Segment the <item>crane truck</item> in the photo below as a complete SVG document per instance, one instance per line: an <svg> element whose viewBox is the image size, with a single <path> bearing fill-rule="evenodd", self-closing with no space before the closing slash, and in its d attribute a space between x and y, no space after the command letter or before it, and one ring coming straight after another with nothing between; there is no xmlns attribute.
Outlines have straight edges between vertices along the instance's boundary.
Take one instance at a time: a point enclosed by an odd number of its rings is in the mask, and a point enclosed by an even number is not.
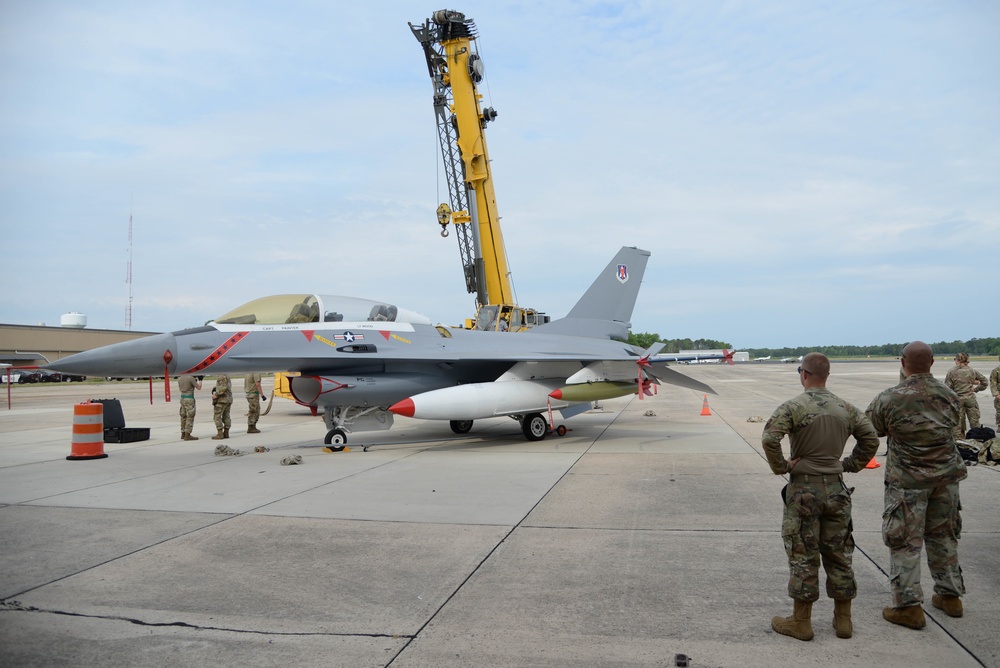
<svg viewBox="0 0 1000 668"><path fill-rule="evenodd" d="M450 200L437 208L437 220L441 227L441 237L448 237L450 225L456 229L467 292L476 295L476 318L465 321L468 329L504 331L520 331L549 320L548 316L534 309L520 307L515 302L500 223L485 136L485 126L498 116L492 107L482 108L478 84L483 80L484 66L475 44L477 37L475 22L460 12L440 9L420 25L408 24L423 48L434 91L433 99L440 147Z"/></svg>

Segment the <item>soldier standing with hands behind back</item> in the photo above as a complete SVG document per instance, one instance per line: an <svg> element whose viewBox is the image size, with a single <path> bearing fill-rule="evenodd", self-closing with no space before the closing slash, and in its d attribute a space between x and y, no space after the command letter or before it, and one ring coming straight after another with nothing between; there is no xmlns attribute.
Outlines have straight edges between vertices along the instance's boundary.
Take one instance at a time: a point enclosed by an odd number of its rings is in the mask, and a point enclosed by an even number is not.
<svg viewBox="0 0 1000 668"><path fill-rule="evenodd" d="M216 384L212 391L212 400L214 412L214 419L217 430L217 435L212 437L212 440L219 440L229 438L229 432L231 424L230 412L233 398L229 375L222 374L217 377Z"/></svg>
<svg viewBox="0 0 1000 668"><path fill-rule="evenodd" d="M902 350L902 365L908 377L903 384L885 390L872 401L866 412L879 435L888 435L888 451L885 467L885 502L882 533L891 558L889 585L892 593L892 607L883 608L883 617L889 622L915 629L923 628L926 624L922 603L924 599L920 581L922 547L926 546L928 565L935 584L932 605L952 617L963 616L961 597L966 591L957 552L961 529L959 482L967 476L965 464L955 444L953 434L959 418L959 396L929 373L934 360L930 345L914 340Z"/></svg>
<svg viewBox="0 0 1000 668"><path fill-rule="evenodd" d="M811 621L812 603L819 599L819 568L821 559L827 576L826 593L835 603L833 626L839 639L852 636L851 603L857 588L852 566L854 543L852 532L851 492L844 483L842 473L861 471L876 453L879 441L869 420L860 410L830 392L825 385L830 372L830 361L821 353L808 353L797 370L805 392L779 406L765 425L762 442L769 465L776 475L789 474L790 482L781 493L785 502L782 525L782 535L789 564L788 594L795 601L792 617L772 617L772 630L807 642L814 637ZM786 461L780 448L784 435L789 435L791 459ZM857 440L851 456L840 460L850 435Z"/></svg>
<svg viewBox="0 0 1000 668"><path fill-rule="evenodd" d="M968 429L980 426L980 412L975 394L987 388L987 382L985 377L977 371L968 366L970 358L966 352L959 352L955 358L956 366L949 370L945 379L945 384L959 396L960 402L959 421L954 430L954 438L959 439L964 438L966 433L966 417L968 417Z"/></svg>

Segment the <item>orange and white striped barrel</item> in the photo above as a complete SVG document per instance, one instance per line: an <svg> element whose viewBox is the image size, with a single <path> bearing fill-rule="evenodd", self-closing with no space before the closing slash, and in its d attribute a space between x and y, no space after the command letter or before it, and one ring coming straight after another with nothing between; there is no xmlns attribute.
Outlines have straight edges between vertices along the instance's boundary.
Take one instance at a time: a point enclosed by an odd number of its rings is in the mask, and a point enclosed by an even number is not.
<svg viewBox="0 0 1000 668"><path fill-rule="evenodd" d="M81 460L103 458L107 457L103 450L104 442L103 403L84 402L74 405L74 414L71 453L67 460Z"/></svg>

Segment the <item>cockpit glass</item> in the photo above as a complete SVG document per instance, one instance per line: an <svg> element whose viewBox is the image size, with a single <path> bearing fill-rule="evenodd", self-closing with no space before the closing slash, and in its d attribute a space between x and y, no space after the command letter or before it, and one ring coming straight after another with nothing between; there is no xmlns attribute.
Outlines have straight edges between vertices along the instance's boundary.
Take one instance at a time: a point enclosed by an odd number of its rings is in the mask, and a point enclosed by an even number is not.
<svg viewBox="0 0 1000 668"><path fill-rule="evenodd" d="M316 296L308 294L287 294L270 296L251 301L229 312L214 321L220 324L278 324L319 322L319 314L320 308Z"/></svg>

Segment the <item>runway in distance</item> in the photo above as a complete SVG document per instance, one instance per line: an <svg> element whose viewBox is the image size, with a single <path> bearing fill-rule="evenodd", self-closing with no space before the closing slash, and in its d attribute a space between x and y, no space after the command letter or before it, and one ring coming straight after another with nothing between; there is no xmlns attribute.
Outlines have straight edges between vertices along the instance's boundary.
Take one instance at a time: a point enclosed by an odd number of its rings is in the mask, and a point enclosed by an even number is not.
<svg viewBox="0 0 1000 668"><path fill-rule="evenodd" d="M591 401L634 394L647 395L652 384L667 383L714 395L710 387L667 367L666 361L655 357L665 344L655 344L646 350L625 343L649 252L623 246L565 317L520 333L466 330L432 323L429 318L384 302L346 297L305 294L272 296L252 301L200 327L156 335L82 352L46 365L53 370L95 376L163 376L261 372L300 372L288 379L296 402L323 416L327 431L325 443L340 447L347 443L348 433L391 428L395 415L448 421L453 432L468 433L476 420L506 415L518 420L527 440L540 440L554 430L565 434L565 427L553 425L552 410L558 410L565 419L589 409Z"/></svg>

